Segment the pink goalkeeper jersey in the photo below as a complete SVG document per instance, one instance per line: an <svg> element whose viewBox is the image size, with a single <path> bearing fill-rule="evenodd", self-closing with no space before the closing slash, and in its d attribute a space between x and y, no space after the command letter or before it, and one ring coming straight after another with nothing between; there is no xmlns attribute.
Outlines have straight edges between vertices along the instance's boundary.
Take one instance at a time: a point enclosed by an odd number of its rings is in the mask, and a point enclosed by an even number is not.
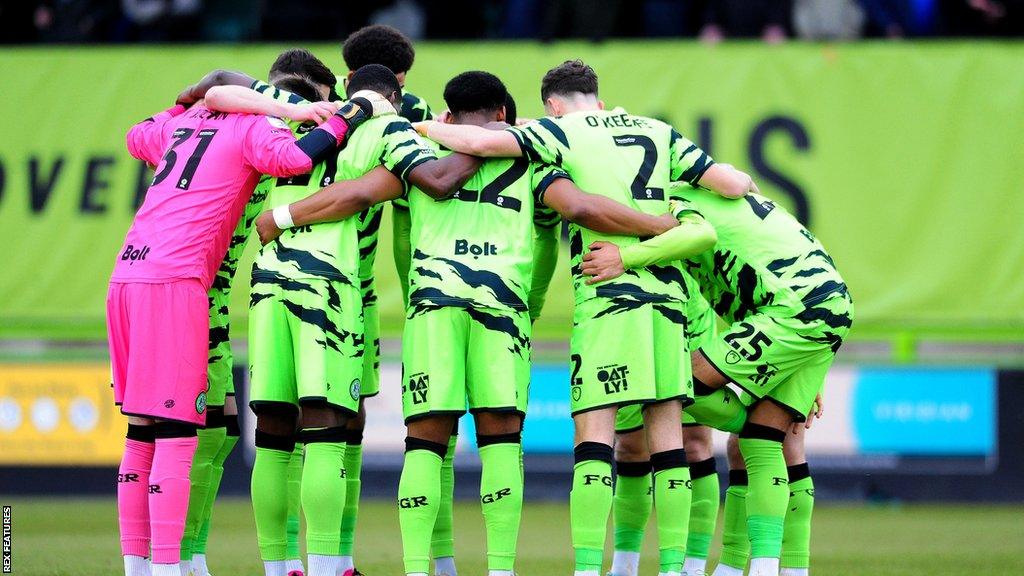
<svg viewBox="0 0 1024 576"><path fill-rule="evenodd" d="M197 278L208 288L226 252L232 232L261 174L284 177L305 173L312 169L312 159L298 144L287 125L281 120L260 115L219 113L198 105L186 110L179 105L133 126L127 134L127 145L132 156L157 166L156 173L117 257L111 281L159 283L184 278ZM321 127L339 140L344 137L345 125L329 121Z"/></svg>

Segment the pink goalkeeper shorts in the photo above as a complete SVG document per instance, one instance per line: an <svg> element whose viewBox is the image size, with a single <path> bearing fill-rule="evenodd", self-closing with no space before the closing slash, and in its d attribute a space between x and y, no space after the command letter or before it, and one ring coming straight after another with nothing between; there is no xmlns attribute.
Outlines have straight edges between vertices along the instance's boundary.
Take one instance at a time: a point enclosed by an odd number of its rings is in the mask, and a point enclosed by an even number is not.
<svg viewBox="0 0 1024 576"><path fill-rule="evenodd" d="M162 283L110 283L107 299L107 326L115 404L120 406L123 414L170 420L203 425L206 418L207 366L209 334L209 317L207 293L198 279L184 279Z"/></svg>

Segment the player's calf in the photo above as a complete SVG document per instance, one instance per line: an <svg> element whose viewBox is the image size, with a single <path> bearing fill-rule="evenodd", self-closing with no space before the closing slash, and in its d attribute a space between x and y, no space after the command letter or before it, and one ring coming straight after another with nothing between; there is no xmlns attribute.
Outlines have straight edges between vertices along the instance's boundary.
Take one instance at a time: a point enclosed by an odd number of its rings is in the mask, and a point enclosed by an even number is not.
<svg viewBox="0 0 1024 576"><path fill-rule="evenodd" d="M712 449L711 429L705 426L689 426L684 423L683 431L684 445L689 463L691 477L693 498L690 510L690 521L683 572L683 576L703 576L712 539L715 531L719 506L720 492L716 463Z"/></svg>
<svg viewBox="0 0 1024 576"><path fill-rule="evenodd" d="M302 404L302 421L298 439L304 446L303 470L301 488L301 504L306 520L307 529L306 538L309 576L335 576L340 566L340 528L345 500L346 482L344 464L346 431L344 426L348 417L338 408L323 402L311 402Z"/></svg>
<svg viewBox="0 0 1024 576"><path fill-rule="evenodd" d="M521 469L522 448L521 441L522 418L516 413L478 413L476 417L478 434L477 441L482 467L480 490L481 504L487 535L487 551L489 576L511 576L513 572L523 501L523 475L508 472Z"/></svg>
<svg viewBox="0 0 1024 576"><path fill-rule="evenodd" d="M447 439L451 436L452 424L451 419L440 417L427 417L410 423L406 443L405 459L399 485L398 500L400 528L402 536L404 567L407 575L426 576L429 570L431 537L432 529L437 517L441 495L440 486L441 466L448 449Z"/></svg>
<svg viewBox="0 0 1024 576"><path fill-rule="evenodd" d="M786 508L789 498L788 476L782 446L787 432L793 424L793 416L783 408L771 401L762 401L752 408L751 416L739 436L739 446L746 466L749 482L747 497L747 528L751 546L751 574L759 576L778 576Z"/></svg>
<svg viewBox="0 0 1024 576"><path fill-rule="evenodd" d="M190 488L189 475L197 444L196 425L169 421L158 421L154 426L155 446L149 480L149 502L153 576L178 576L180 572L181 541L184 531Z"/></svg>
<svg viewBox="0 0 1024 576"><path fill-rule="evenodd" d="M613 497L614 553L610 576L632 576L637 574L643 537L653 505L653 487L651 475L651 464L641 420L640 428L617 433L615 446L616 478ZM635 416L639 416L639 407L629 407L620 411L617 420L622 420L624 412L636 411Z"/></svg>

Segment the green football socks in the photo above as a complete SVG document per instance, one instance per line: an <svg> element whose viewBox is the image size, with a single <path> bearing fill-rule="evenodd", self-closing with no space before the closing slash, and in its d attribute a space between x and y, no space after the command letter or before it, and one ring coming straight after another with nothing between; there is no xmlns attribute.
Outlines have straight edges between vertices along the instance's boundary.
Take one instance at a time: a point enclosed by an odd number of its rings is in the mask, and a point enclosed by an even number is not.
<svg viewBox="0 0 1024 576"><path fill-rule="evenodd" d="M213 474L213 462L220 451L226 437L226 429L222 425L214 427L208 427L197 431L198 442L190 472L190 488L189 499L184 531L181 543L180 559L185 562L190 562L194 549L194 543L202 526ZM222 415L220 419L222 424Z"/></svg>
<svg viewBox="0 0 1024 576"><path fill-rule="evenodd" d="M748 480L746 471L741 469L729 471L729 486L726 492L723 516L723 539L720 563L739 570L741 574L748 561L750 550L750 544L747 533L746 510L746 502L748 486Z"/></svg>
<svg viewBox="0 0 1024 576"><path fill-rule="evenodd" d="M345 430L341 427L300 430L299 436L304 445L304 459L300 495L301 505L306 522L306 542L311 574L315 572L315 556L326 557L337 557L340 546L340 526L345 501L346 483L344 464L345 452Z"/></svg>
<svg viewBox="0 0 1024 576"><path fill-rule="evenodd" d="M814 504L814 486L807 463L800 464L788 467L789 489L789 502L784 523L784 533L780 566L784 569L809 569L811 523Z"/></svg>
<svg viewBox="0 0 1024 576"><path fill-rule="evenodd" d="M303 454L304 450L302 444L297 444L291 455L287 472L287 499L286 542L286 559L291 560L301 560L300 546L301 512L301 490L303 466Z"/></svg>
<svg viewBox="0 0 1024 576"><path fill-rule="evenodd" d="M680 572L683 564L689 527L689 518L692 499L691 479L684 449L680 448L651 454L651 458L659 549L660 563L660 573Z"/></svg>
<svg viewBox="0 0 1024 576"><path fill-rule="evenodd" d="M482 468L480 488L481 504L487 538L488 570L493 571L513 571L523 504L523 476L517 473L520 467L521 433L496 435L478 435L477 439Z"/></svg>
<svg viewBox="0 0 1024 576"><path fill-rule="evenodd" d="M358 517L358 509L361 491L362 443L362 431L350 431L348 433L348 441L345 452L346 490L345 502L341 525L341 534L340 555L344 557L351 557L353 553L356 526Z"/></svg>
<svg viewBox="0 0 1024 576"><path fill-rule="evenodd" d="M611 446L596 442L582 442L573 449L575 462L572 489L570 495L570 512L571 534L575 557L575 571L585 573L601 571L606 528L612 505L613 495L611 468L613 457L613 450Z"/></svg>
<svg viewBox="0 0 1024 576"><path fill-rule="evenodd" d="M407 574L428 574L430 561L430 547L433 529L438 514L441 497L441 472L442 462L447 451L447 445L414 438L407 436L405 458L398 489L399 519L402 539L404 566Z"/></svg>
<svg viewBox="0 0 1024 576"><path fill-rule="evenodd" d="M431 546L431 555L435 560L442 559L450 559L454 557L453 510L454 488L455 481L454 474L454 457L458 436L453 434L449 439L447 450L442 462L440 484L441 488L438 512L432 533ZM448 568L446 572L450 572L454 569ZM447 564L447 560L441 562Z"/></svg>
<svg viewBox="0 0 1024 576"><path fill-rule="evenodd" d="M720 489L715 459L714 457L690 464L690 468L692 491L692 502L690 510L690 521L686 549L687 559L693 558L706 560L708 556L716 526L720 499Z"/></svg>
<svg viewBox="0 0 1024 576"><path fill-rule="evenodd" d="M640 553L644 534L653 506L653 487L650 461L642 462L616 462L616 477L613 501L614 535L614 551ZM613 572L617 568L613 565Z"/></svg>
<svg viewBox="0 0 1024 576"><path fill-rule="evenodd" d="M751 571L755 573L759 559L778 559L781 553L784 523L789 497L788 475L782 449L785 432L776 429L748 422L740 434L739 445L746 467L749 481L746 501L748 534L751 545Z"/></svg>
<svg viewBox="0 0 1024 576"><path fill-rule="evenodd" d="M288 469L295 443L294 437L273 435L257 430L255 434L256 453L251 479L251 494L257 534L257 541L261 558L265 562L284 562L286 555L286 524L288 509L287 487Z"/></svg>

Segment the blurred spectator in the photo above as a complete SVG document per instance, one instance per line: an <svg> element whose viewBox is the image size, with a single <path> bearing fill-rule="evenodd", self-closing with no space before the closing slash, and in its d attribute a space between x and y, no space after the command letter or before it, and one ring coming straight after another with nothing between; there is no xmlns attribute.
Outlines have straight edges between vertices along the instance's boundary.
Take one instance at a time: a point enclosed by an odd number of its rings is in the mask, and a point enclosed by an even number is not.
<svg viewBox="0 0 1024 576"><path fill-rule="evenodd" d="M250 40L258 38L260 22L260 12L262 0L205 0L205 8L203 12L203 21L202 36L204 40L234 42Z"/></svg>
<svg viewBox="0 0 1024 576"><path fill-rule="evenodd" d="M379 24L391 26L399 30L409 38L417 41L424 37L426 24L424 10L413 0L398 0L390 6L377 11L370 18L370 24Z"/></svg>
<svg viewBox="0 0 1024 576"><path fill-rule="evenodd" d="M787 35L786 31L789 21L791 6L790 0L709 0L705 17L705 25L700 34L702 40L709 42L718 42L725 38L751 38L760 37L768 43L776 43L784 41Z"/></svg>
<svg viewBox="0 0 1024 576"><path fill-rule="evenodd" d="M33 14L33 24L38 40L45 42L68 43L79 43L106 39L110 34L110 28L118 14L116 0L48 0L40 2L24 2L29 5L36 4Z"/></svg>
<svg viewBox="0 0 1024 576"><path fill-rule="evenodd" d="M1019 36L1024 34L1024 0L941 0L943 29L945 34L956 36Z"/></svg>
<svg viewBox="0 0 1024 576"><path fill-rule="evenodd" d="M794 0L793 15L793 24L794 30L798 37L809 40L852 40L858 38L861 34L865 19L864 12L855 0Z"/></svg>
<svg viewBox="0 0 1024 576"><path fill-rule="evenodd" d="M881 36L891 38L901 38L907 36L927 36L935 33L938 19L938 0L860 0L868 19L867 34L874 36Z"/></svg>
<svg viewBox="0 0 1024 576"><path fill-rule="evenodd" d="M600 41L610 36L615 29L619 16L621 0L550 0L546 3L546 10L542 17L540 38L546 41L561 38L585 38L595 41Z"/></svg>
<svg viewBox="0 0 1024 576"><path fill-rule="evenodd" d="M122 9L130 27L128 31L129 39L156 42L183 41L194 41L200 38L202 20L200 18L203 6L202 0L121 0Z"/></svg>

